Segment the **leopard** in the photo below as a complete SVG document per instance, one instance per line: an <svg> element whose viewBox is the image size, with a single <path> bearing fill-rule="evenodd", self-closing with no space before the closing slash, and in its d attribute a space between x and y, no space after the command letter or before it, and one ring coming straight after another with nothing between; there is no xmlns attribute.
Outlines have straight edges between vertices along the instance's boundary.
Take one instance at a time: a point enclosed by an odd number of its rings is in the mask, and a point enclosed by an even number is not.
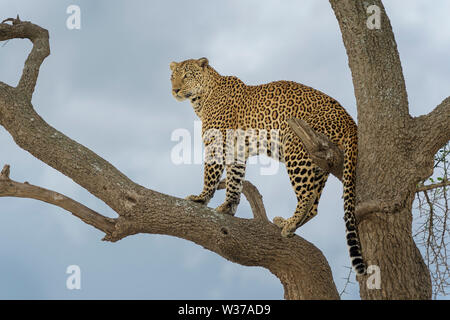
<svg viewBox="0 0 450 320"><path fill-rule="evenodd" d="M259 154L265 149L268 156L284 164L297 199L297 206L291 218L275 217L272 222L280 228L282 237L288 238L293 236L296 230L317 215L319 200L329 174L313 162L300 139L289 127L288 120L295 118L303 120L315 131L325 135L342 150L344 157L342 181L343 185L344 217L346 232L346 240L353 269L357 275L366 275L366 265L363 259L355 214L355 184L358 144L356 123L343 107L336 100L322 92L311 87L292 81L281 80L259 85L248 85L235 76L223 76L210 65L208 58L204 58L170 62L172 94L177 101L189 100L202 125L202 137L205 149L211 147L212 161L204 161L203 189L199 195L189 195L186 199L200 204L207 205L215 193L225 170L225 201L215 209L219 213L234 216L240 201L248 158ZM244 143L236 143L239 137L232 132L252 132L262 137L255 145L248 136L243 138ZM217 146L226 148L221 151Z"/></svg>

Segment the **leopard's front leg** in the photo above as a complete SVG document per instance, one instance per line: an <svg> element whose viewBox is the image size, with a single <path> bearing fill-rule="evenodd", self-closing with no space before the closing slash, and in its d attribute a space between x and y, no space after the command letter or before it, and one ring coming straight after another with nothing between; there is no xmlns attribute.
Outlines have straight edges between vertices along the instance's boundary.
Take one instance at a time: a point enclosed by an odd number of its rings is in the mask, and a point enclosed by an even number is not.
<svg viewBox="0 0 450 320"><path fill-rule="evenodd" d="M237 207L240 201L240 198L243 186L243 182L245 175L245 171L246 167L245 163L243 164L227 164L226 169L226 198L223 204L220 205L216 210L221 213L225 214L234 215L237 209Z"/></svg>
<svg viewBox="0 0 450 320"><path fill-rule="evenodd" d="M204 164L204 182L203 191L198 195L191 195L185 198L188 200L206 205L207 205L213 196L216 190L219 183L224 170L224 163L214 163L212 164Z"/></svg>
<svg viewBox="0 0 450 320"><path fill-rule="evenodd" d="M213 196L217 188L224 170L225 164L223 139L221 131L215 130L205 130L204 127L203 137L203 141L205 145L205 153L204 176L204 182L203 191L198 195L191 195L185 198L188 200L207 205Z"/></svg>

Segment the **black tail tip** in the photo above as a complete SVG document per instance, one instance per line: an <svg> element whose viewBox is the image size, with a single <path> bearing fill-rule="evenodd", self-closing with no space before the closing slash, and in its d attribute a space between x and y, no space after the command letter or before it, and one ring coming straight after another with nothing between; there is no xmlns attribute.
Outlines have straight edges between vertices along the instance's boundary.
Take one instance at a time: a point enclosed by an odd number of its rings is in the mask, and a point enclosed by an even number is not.
<svg viewBox="0 0 450 320"><path fill-rule="evenodd" d="M359 276L366 275L367 273L367 269L364 263L361 263L359 264L355 266L354 265L354 269L357 275L361 275Z"/></svg>

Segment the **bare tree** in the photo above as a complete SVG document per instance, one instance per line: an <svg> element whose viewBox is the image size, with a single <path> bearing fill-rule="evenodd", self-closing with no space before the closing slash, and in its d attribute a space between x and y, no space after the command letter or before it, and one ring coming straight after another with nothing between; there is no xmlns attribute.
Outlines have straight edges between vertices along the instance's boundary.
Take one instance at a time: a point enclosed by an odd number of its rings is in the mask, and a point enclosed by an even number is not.
<svg viewBox="0 0 450 320"><path fill-rule="evenodd" d="M47 124L34 110L31 100L41 64L50 53L48 31L30 22L22 22L18 18L5 20L0 26L0 41L18 38L30 39L33 44L18 85L14 88L0 81L0 124L10 133L17 145L65 175L106 203L119 215L115 219L108 218L58 193L25 183L19 183L11 180L8 166L4 167L0 180L0 196L33 198L59 206L71 212L85 222L104 232L106 241L117 241L127 236L139 233L166 234L192 241L234 262L244 265L265 267L278 277L284 286L286 299L339 299L327 260L315 246L298 236L288 239L282 238L278 228L266 219L260 199L254 188L247 184L247 194L252 203L254 219L246 219L220 215L210 208L147 189L133 182L108 162ZM367 28L367 3L362 1L345 0L330 0L341 29L351 68L357 102L359 130L359 153L357 173L357 215L364 257L368 264L379 266L381 286L378 290L366 285L371 276L358 277L361 298L366 299L431 299L431 282L429 270L412 238L412 204L418 183L432 175L434 154L450 140L450 98L446 99L428 115L414 118L409 115L407 96L398 52L388 17L380 0L372 0L379 9L382 20L378 29ZM291 125L304 141L310 140L309 152L321 166L339 177L339 151L323 141L322 137L298 122Z"/></svg>

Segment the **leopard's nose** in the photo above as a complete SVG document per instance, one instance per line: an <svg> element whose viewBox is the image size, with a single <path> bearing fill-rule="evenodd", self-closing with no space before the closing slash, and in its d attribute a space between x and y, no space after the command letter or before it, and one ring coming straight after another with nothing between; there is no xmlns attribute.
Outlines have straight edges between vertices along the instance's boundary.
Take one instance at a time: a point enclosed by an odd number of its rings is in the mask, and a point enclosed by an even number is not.
<svg viewBox="0 0 450 320"><path fill-rule="evenodd" d="M174 93L177 94L180 90L181 89L173 89Z"/></svg>

